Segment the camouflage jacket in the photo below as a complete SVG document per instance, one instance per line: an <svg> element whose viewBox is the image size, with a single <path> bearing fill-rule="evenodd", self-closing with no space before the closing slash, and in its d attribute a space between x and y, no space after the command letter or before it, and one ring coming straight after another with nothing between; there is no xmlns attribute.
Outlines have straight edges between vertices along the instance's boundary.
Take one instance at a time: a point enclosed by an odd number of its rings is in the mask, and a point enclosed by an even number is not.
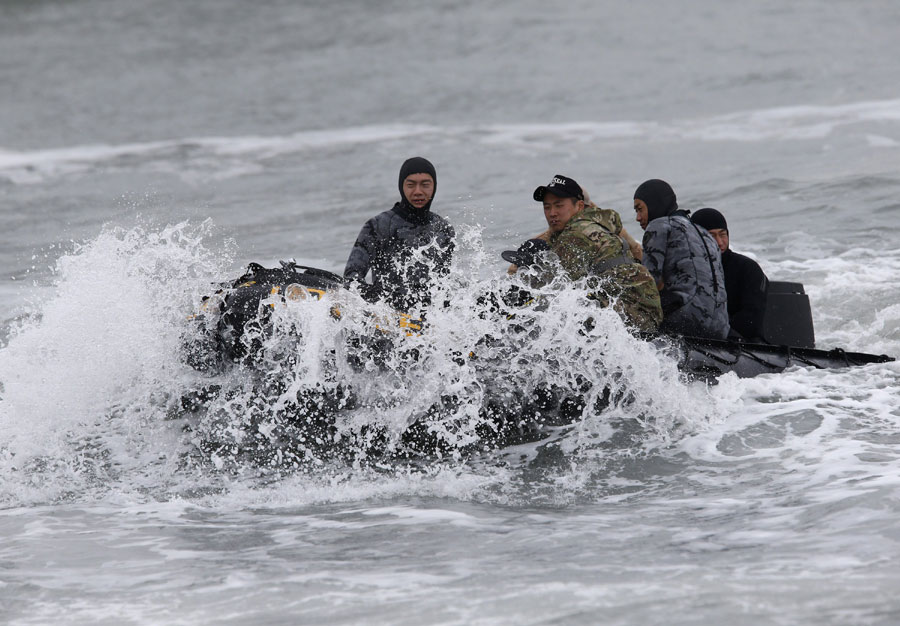
<svg viewBox="0 0 900 626"><path fill-rule="evenodd" d="M386 300L394 307L405 311L418 304L427 304L430 299L430 287L435 275L447 274L454 247L454 230L446 219L429 211L425 215L412 214L397 203L393 209L382 213L368 220L362 228L350 254L344 272L344 278L363 282L371 269L372 275L372 288L375 295Z"/></svg>
<svg viewBox="0 0 900 626"><path fill-rule="evenodd" d="M659 295L653 278L643 266L635 261L626 243L618 235L622 228L621 218L616 211L589 206L572 218L562 231L552 234L548 242L551 249L559 258L560 264L570 279L577 280L587 277L594 296L603 306L611 306L629 323L641 331L652 332L656 331L662 319L662 313Z"/></svg>
<svg viewBox="0 0 900 626"><path fill-rule="evenodd" d="M707 231L692 224L684 215L675 214L653 220L648 224L643 237L644 256L642 262L656 281L664 283L660 293L664 316L661 330L686 335L724 339L729 335L729 324L724 274L719 250L715 241Z"/></svg>

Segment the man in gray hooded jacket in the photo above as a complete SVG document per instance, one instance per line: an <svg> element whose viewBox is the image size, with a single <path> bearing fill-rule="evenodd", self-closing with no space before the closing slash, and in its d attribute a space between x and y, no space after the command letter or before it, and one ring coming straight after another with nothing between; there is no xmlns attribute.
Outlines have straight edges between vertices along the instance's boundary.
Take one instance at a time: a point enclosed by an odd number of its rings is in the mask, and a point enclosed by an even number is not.
<svg viewBox="0 0 900 626"><path fill-rule="evenodd" d="M382 299L403 312L430 302L430 289L434 279L447 274L454 247L454 230L446 219L431 212L430 208L436 188L436 170L429 161L421 157L413 157L404 162L401 168L398 181L401 198L392 208L368 220L362 228L350 254L344 272L345 279L359 282L360 289L368 299ZM365 278L371 269L372 283L366 283Z"/></svg>
<svg viewBox="0 0 900 626"><path fill-rule="evenodd" d="M634 206L637 220L644 230L642 263L656 280L659 289L664 318L659 330L666 332L725 340L730 332L724 276L718 245L706 230L696 226L688 219L689 211L679 211L675 194L670 185L663 180L653 179L641 184L634 193Z"/></svg>

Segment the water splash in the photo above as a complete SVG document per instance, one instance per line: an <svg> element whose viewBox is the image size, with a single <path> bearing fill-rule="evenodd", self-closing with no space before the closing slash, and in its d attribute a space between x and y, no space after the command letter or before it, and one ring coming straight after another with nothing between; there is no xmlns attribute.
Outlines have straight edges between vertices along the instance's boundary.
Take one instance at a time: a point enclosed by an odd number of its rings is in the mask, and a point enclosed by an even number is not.
<svg viewBox="0 0 900 626"><path fill-rule="evenodd" d="M190 371L176 359L185 313L193 307L192 298L228 260L209 251L201 243L210 233L210 223L194 226L184 223L158 229L108 227L95 239L60 258L55 268L53 292L34 313L16 324L0 354L0 426L5 500L14 491L22 489L53 498L114 476L130 467L138 467L150 460L167 459L161 417L180 386L189 384Z"/></svg>
<svg viewBox="0 0 900 626"><path fill-rule="evenodd" d="M191 424L197 446L218 468L241 472L248 458L273 473L306 469L318 473L337 458L356 469L421 459L467 462L506 447L555 437L567 456L577 456L599 447L662 445L712 419L719 407L704 384L687 384L664 349L633 337L615 312L598 308L585 291L555 283L533 294L530 306L506 305L510 290L526 288L517 278L478 278L475 271L484 256L477 230L463 228L460 237L462 250L450 274L437 288L431 305L413 313L425 319L422 331L408 332L389 308L370 305L346 290L314 299L290 300L278 294L262 302L266 324L248 327L241 340L252 359L242 361L200 392L202 404ZM611 445L612 424L630 433Z"/></svg>
<svg viewBox="0 0 900 626"><path fill-rule="evenodd" d="M185 339L199 330L188 316L223 277L230 259L205 247L211 226L184 224L161 228L110 228L58 261L52 295L12 331L8 344L0 350L0 461L4 475L0 497L11 502L80 498L95 489L175 494L229 491L239 484L260 487L291 476L319 494L351 492L369 479L375 490L420 489L423 481L446 481L452 475L462 491L496 489L495 498L509 498L508 488L547 474L573 494L613 458L646 454L706 425L722 414L720 399L704 384L686 382L664 349L633 337L614 311L601 309L581 290L548 285L530 306L511 308L502 302L509 290L524 284L503 276L481 277L487 258L478 228L460 228L460 253L429 307L414 313L425 320L421 333L398 325L395 311L368 304L349 290L326 294L322 299L267 299L268 323L249 330L241 341L254 348L255 360L201 373L185 364ZM507 471L523 464L531 469L521 475Z"/></svg>

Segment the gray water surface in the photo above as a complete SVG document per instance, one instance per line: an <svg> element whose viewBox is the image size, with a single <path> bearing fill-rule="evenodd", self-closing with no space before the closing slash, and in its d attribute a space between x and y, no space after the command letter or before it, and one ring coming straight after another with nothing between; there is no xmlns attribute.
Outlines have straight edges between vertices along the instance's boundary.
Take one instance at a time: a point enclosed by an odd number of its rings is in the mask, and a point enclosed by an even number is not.
<svg viewBox="0 0 900 626"><path fill-rule="evenodd" d="M635 402L592 415L552 446L419 464L355 466L335 460L282 473L197 448L197 432L169 412L179 393L198 381L176 352L183 320L211 282L235 277L246 263L288 258L340 272L362 223L398 200L396 174L404 158L419 154L435 162L439 176L434 210L450 218L463 238L451 283L483 289L506 268L498 254L545 228L531 191L558 172L575 178L639 236L631 207L634 188L648 177L671 181L684 208L717 207L727 216L734 249L757 258L770 278L803 282L811 298L818 345L900 356L900 203L900 11L893 2L579 2L556 5L536 2L125 2L0 2L0 536L0 618L10 624L323 624L899 624L900 393L897 363L834 371L793 370L780 375L707 384L680 379L671 361L637 342L614 323L594 344L562 332L520 374L522 388L540 382L552 359L634 390ZM455 384L474 395L469 371L441 358L476 341L482 322L455 309L431 318L436 351L392 406L355 419L398 425ZM565 326L562 309L540 321L549 336ZM239 425L242 408L223 416Z"/></svg>

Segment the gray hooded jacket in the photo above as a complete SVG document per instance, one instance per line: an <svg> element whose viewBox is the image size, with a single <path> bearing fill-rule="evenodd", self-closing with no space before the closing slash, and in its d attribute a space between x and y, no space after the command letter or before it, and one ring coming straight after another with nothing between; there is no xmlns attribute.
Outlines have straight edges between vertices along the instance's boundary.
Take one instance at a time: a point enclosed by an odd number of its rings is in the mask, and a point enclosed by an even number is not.
<svg viewBox="0 0 900 626"><path fill-rule="evenodd" d="M369 294L379 299L384 299L396 308L406 311L418 304L427 304L430 300L430 287L435 277L448 273L454 245L454 230L446 219L427 211L412 212L398 202L393 208L370 219L363 226L353 247L344 271L345 278L364 282L367 274L372 271L372 284Z"/></svg>
<svg viewBox="0 0 900 626"><path fill-rule="evenodd" d="M650 221L643 236L643 264L658 282L662 281L664 286L660 293L664 317L660 330L679 334L720 339L725 339L730 331L724 275L720 253L716 242L706 230L697 227L679 211Z"/></svg>

